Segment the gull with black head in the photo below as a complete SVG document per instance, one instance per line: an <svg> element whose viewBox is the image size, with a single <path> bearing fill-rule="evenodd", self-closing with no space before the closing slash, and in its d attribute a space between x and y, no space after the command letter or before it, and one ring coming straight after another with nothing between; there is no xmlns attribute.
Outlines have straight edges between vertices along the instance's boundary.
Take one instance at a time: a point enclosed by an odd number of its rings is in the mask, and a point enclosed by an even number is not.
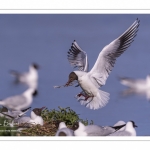
<svg viewBox="0 0 150 150"><path fill-rule="evenodd" d="M30 126L31 125L35 125L40 124L42 126L44 122L43 118L41 116L42 110L46 107L41 107L43 108L34 108L31 112L31 113L30 117L25 117L27 116L19 118L16 122L19 124L28 124Z"/></svg>
<svg viewBox="0 0 150 150"><path fill-rule="evenodd" d="M38 85L38 72L37 70L39 69L39 65L36 63L32 63L29 67L29 71L27 72L21 73L17 71L13 70L10 71L11 75L13 75L15 78L15 83L22 83L26 85L30 88L32 88L37 89Z"/></svg>
<svg viewBox="0 0 150 150"><path fill-rule="evenodd" d="M136 126L134 121L128 121L125 126L125 129L122 131L115 132L107 136L136 136L136 132L135 127L137 127L137 124Z"/></svg>
<svg viewBox="0 0 150 150"><path fill-rule="evenodd" d="M119 57L123 52L127 50L127 49L131 44L133 42L138 30L140 20L136 19L132 25L121 35L103 48L98 57L92 69L89 71L87 55L85 51L82 50L79 46L76 41L73 42L71 48L68 53L68 60L71 65L76 67L80 70L78 71L74 71L69 74L69 79L67 83L66 82L65 87L69 86L75 81L77 81L82 90L76 97L79 102L83 105L84 105L88 108L93 109L98 109L103 107L108 103L109 97L109 93L108 93L98 89L104 85L105 85L107 79L114 66L117 57ZM59 88L62 86L55 86L55 88Z"/></svg>
<svg viewBox="0 0 150 150"><path fill-rule="evenodd" d="M75 124L74 122L73 128L75 137L76 136L106 136L110 134L115 132L125 126L126 125L121 125L113 127L114 126L103 126L93 125L89 125L85 126L84 124L80 122L76 122Z"/></svg>

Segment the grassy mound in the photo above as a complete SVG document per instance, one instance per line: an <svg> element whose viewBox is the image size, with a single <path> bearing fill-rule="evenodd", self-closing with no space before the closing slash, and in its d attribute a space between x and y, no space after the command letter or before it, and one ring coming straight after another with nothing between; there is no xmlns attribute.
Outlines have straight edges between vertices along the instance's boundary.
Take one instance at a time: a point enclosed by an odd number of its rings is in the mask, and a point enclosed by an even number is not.
<svg viewBox="0 0 150 150"><path fill-rule="evenodd" d="M58 107L59 110L55 110L55 109L50 110L46 109L42 111L42 115L41 115L44 121L44 125L43 126L37 125L35 125L29 128L24 129L19 132L9 132L9 136L43 136L53 136L55 135L58 128L59 123L61 122L65 122L68 128L72 128L72 127L75 122L79 122L79 121L83 123L84 125L93 124L93 123L92 119L89 124L89 121L87 119L85 120L79 118L79 114L78 114L69 107L65 108ZM19 128L17 126L13 128L9 127L6 128L16 129ZM4 132L1 132L4 134L0 134L2 136L8 135ZM0 119L1 121L3 122L4 120L1 120L2 118L1 117ZM6 119L7 118L3 118L4 119Z"/></svg>

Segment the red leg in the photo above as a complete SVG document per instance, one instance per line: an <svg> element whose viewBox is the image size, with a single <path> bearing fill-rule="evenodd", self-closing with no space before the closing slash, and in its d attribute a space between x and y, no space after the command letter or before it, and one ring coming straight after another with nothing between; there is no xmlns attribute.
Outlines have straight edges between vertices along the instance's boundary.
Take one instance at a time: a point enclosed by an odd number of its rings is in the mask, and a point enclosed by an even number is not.
<svg viewBox="0 0 150 150"><path fill-rule="evenodd" d="M86 96L85 98L85 102L88 98L92 97L93 99L93 96Z"/></svg>
<svg viewBox="0 0 150 150"><path fill-rule="evenodd" d="M76 96L81 97L79 96L84 96L85 97L82 93L80 93Z"/></svg>
<svg viewBox="0 0 150 150"><path fill-rule="evenodd" d="M83 93L80 93L76 96L81 97L79 96L84 96L85 98L85 102L88 98L92 97L93 99L93 96L83 95Z"/></svg>
<svg viewBox="0 0 150 150"><path fill-rule="evenodd" d="M89 97L90 99L90 96L86 96L85 99L86 101Z"/></svg>

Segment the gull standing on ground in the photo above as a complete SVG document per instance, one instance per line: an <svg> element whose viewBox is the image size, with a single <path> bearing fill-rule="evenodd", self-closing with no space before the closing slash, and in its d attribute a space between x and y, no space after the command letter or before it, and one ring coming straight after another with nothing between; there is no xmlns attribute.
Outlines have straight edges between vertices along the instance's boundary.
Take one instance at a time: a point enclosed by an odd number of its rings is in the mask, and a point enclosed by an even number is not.
<svg viewBox="0 0 150 150"><path fill-rule="evenodd" d="M74 131L68 128L67 127L65 123L64 122L60 122L59 127L55 135L56 136L74 136Z"/></svg>
<svg viewBox="0 0 150 150"><path fill-rule="evenodd" d="M98 58L93 67L89 72L88 69L88 64L87 55L79 46L76 41L73 42L71 48L68 53L68 59L71 65L78 67L79 71L74 71L69 74L69 79L65 86L69 86L70 85L75 81L77 80L80 86L83 91L76 96L76 97L81 104L81 105L85 105L87 108L94 109L98 109L103 107L108 103L109 97L109 93L103 91L98 89L102 86L105 85L107 79L114 66L117 57L119 57L131 44L134 40L133 40L138 30L140 20L136 19L136 20L124 33L109 44L105 46L99 54ZM57 87L58 88L62 86L55 86L55 88Z"/></svg>
<svg viewBox="0 0 150 150"><path fill-rule="evenodd" d="M146 96L147 99L150 100L150 75L149 75L145 78L147 79L135 79L124 77L118 78L120 79L120 83L123 85L127 86L128 88L122 92L123 96L125 96L133 94L143 95Z"/></svg>
<svg viewBox="0 0 150 150"><path fill-rule="evenodd" d="M28 88L26 91L19 95L12 96L7 98L0 101L0 105L1 105L8 108L8 109L12 111L16 110L18 111L19 109L19 111L27 108L30 107L31 103L32 105L33 100L33 96L36 96L37 94L36 90L32 88Z"/></svg>
<svg viewBox="0 0 150 150"><path fill-rule="evenodd" d="M73 127L75 129L74 134L76 136L106 136L114 132L115 132L121 128L125 126L124 125L116 126L115 127L109 126L104 126L104 127L96 125L89 125L85 126L83 123L79 122L78 122L74 124Z"/></svg>
<svg viewBox="0 0 150 150"><path fill-rule="evenodd" d="M41 118L41 114L42 110L46 107L41 107L43 108L34 108L31 112L31 113L30 117L23 117L19 118L16 122L19 124L23 124L26 123L30 125L31 123L31 125L35 125L40 124L42 126L44 122L42 116Z"/></svg>
<svg viewBox="0 0 150 150"><path fill-rule="evenodd" d="M127 122L124 130L122 131L115 132L107 136L136 136L136 132L135 127L137 127L134 122L135 121L130 121L128 122Z"/></svg>
<svg viewBox="0 0 150 150"><path fill-rule="evenodd" d="M37 89L38 85L38 72L37 70L39 69L39 65L35 63L33 63L29 66L29 70L28 72L20 73L17 71L12 70L10 71L11 75L12 75L14 76L16 80L15 79L15 83L21 83L25 84L30 88L32 88Z"/></svg>

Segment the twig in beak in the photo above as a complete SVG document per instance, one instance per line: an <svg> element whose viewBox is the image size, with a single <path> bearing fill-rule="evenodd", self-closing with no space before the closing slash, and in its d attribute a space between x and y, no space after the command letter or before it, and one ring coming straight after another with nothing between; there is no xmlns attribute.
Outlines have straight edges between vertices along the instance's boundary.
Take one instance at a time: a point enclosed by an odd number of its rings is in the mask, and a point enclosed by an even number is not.
<svg viewBox="0 0 150 150"><path fill-rule="evenodd" d="M60 88L65 86L66 85L63 85L59 86L52 86L55 88Z"/></svg>
<svg viewBox="0 0 150 150"><path fill-rule="evenodd" d="M58 88L71 86L74 84L72 83L69 84L68 82L64 85L57 86L53 86L54 88Z"/></svg>

